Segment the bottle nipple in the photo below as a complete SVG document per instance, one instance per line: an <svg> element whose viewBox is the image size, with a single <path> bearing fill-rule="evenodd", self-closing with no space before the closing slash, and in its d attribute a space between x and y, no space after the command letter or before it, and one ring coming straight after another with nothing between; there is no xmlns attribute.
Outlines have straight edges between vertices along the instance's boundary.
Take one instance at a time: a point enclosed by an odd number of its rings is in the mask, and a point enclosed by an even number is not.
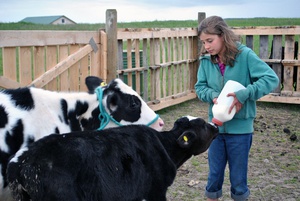
<svg viewBox="0 0 300 201"><path fill-rule="evenodd" d="M218 126L222 126L223 124L224 123L215 118L212 118L212 122Z"/></svg>

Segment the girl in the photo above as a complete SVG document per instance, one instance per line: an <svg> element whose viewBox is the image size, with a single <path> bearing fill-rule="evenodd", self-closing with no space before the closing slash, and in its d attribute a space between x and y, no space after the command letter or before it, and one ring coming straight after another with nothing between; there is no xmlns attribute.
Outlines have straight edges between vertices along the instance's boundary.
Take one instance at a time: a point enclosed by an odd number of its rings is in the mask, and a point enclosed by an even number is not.
<svg viewBox="0 0 300 201"><path fill-rule="evenodd" d="M219 128L219 135L211 144L208 152L209 174L205 193L208 201L217 201L222 195L222 188L226 164L228 163L230 172L231 196L233 200L238 201L246 200L250 194L247 184L248 158L252 140L254 119L256 115L256 100L269 93L278 86L279 80L274 71L249 48L240 43L240 38L232 31L221 17L215 16L211 16L202 21L198 27L198 34L201 41L203 43L201 53L200 61L195 88L198 97L201 101L209 103L209 121L211 121L213 116L212 111L213 104L217 104L216 101L223 87L228 80L233 80L239 82L247 88L233 93L229 93L228 96L232 96L234 100L229 110L229 114L234 106L236 109L236 113L232 120L225 122Z"/></svg>

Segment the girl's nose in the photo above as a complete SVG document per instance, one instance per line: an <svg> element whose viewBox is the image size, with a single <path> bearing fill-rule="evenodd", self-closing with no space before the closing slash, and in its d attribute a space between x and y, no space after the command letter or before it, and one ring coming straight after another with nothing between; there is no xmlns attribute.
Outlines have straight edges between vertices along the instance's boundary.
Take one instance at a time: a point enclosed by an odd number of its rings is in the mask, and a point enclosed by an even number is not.
<svg viewBox="0 0 300 201"><path fill-rule="evenodd" d="M208 50L210 47L210 45L206 44L204 44L205 49Z"/></svg>

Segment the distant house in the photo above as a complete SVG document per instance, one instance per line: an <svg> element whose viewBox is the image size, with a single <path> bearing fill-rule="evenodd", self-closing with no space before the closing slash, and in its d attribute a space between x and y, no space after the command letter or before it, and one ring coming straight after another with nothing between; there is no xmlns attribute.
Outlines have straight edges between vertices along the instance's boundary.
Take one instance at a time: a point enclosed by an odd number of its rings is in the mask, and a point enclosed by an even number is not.
<svg viewBox="0 0 300 201"><path fill-rule="evenodd" d="M21 22L25 22L37 24L55 24L53 25L62 24L60 25L69 24L76 24L76 22L75 22L63 15L58 15L60 16L47 16L31 17L27 17L22 20L21 21Z"/></svg>

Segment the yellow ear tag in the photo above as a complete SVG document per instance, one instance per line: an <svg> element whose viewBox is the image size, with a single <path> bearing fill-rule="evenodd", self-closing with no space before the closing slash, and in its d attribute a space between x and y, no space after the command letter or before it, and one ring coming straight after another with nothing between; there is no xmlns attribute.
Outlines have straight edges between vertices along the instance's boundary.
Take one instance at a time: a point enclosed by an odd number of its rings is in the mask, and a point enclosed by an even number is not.
<svg viewBox="0 0 300 201"><path fill-rule="evenodd" d="M187 136L183 136L183 139L186 143L188 140Z"/></svg>
<svg viewBox="0 0 300 201"><path fill-rule="evenodd" d="M101 82L100 85L102 87L108 85L104 82Z"/></svg>

